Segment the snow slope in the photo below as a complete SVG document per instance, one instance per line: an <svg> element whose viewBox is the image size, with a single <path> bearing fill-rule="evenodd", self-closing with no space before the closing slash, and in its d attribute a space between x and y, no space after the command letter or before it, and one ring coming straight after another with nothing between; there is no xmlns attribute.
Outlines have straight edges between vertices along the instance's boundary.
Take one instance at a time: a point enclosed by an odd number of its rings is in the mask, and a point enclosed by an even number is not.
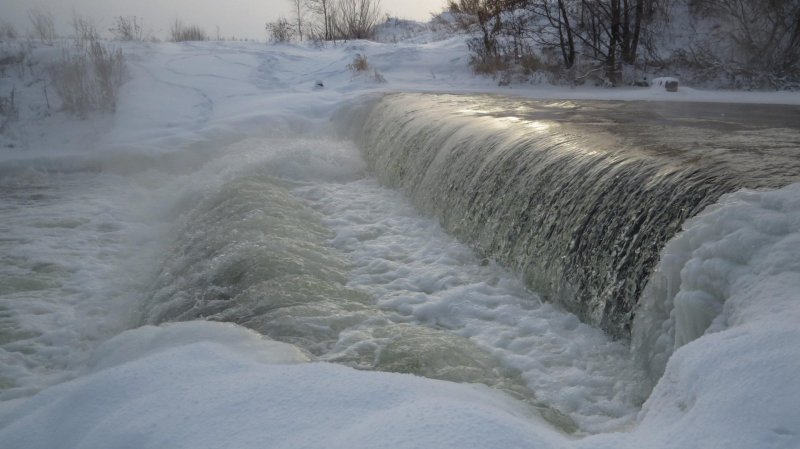
<svg viewBox="0 0 800 449"><path fill-rule="evenodd" d="M11 71L0 80L0 94L15 87L24 104L18 129L3 136L14 148L26 152L47 152L57 147L59 154L119 147L151 151L211 139L239 139L242 133L260 135L269 127L271 134L317 131L324 127L330 115L343 101L370 92L402 91L479 92L547 99L621 100L753 103L800 105L800 92L701 91L683 85L676 94L657 88L625 88L607 89L583 86L575 88L537 85L498 87L492 78L473 76L468 67L469 54L462 37L434 41L436 36L416 36L411 41L433 42L387 44L364 41L345 42L323 48L286 44L265 46L259 43L221 42L165 43L119 43L128 56L131 78L123 88L123 99L114 118L98 117L79 123L58 113L45 113L41 83L31 83L19 78ZM387 83L376 83L369 74L356 74L346 69L357 54L365 55L370 65L382 74ZM40 47L34 51L34 59L41 72L49 61L59 56L56 48ZM11 157L20 151L3 151L0 157ZM317 81L323 82L324 89L314 89ZM57 100L52 98L53 110L57 109Z"/></svg>
<svg viewBox="0 0 800 449"><path fill-rule="evenodd" d="M726 196L718 206L693 219L665 251L661 269L674 306L659 303L651 325L674 330L646 340L665 373L633 423L622 431L575 438L559 432L521 403L486 387L425 379L408 375L359 371L332 364L306 361L306 356L291 346L275 343L236 326L202 322L142 327L118 334L127 325L103 316L103 288L86 297L77 285L68 310L55 306L59 298L50 298L23 313L31 323L63 329L36 341L39 354L71 352L56 374L33 372L45 380L33 381L24 396L0 404L0 441L4 448L200 448L204 447L369 448L432 447L525 448L797 448L800 444L800 389L795 380L800 368L800 309L796 292L800 291L800 192L795 185L773 192L741 192ZM676 95L652 89L497 88L492 80L473 77L466 67L467 55L463 41L454 39L423 44L351 42L330 48L242 43L133 44L124 46L131 70L116 115L79 122L60 115L22 117L13 147L0 151L3 168L88 160L113 173L136 171L144 159L190 167L213 149L250 137L327 137L330 116L345 102L372 92L405 91L490 92L544 98L707 101L800 104L799 94L704 92L682 87ZM154 189L145 181L117 187L126 191L97 206L85 205L87 216L98 210L109 216L127 211L130 199L181 187L188 179ZM75 263L81 276L113 276L97 269L128 256L101 245L97 252L106 255L95 264ZM355 75L345 67L360 53L388 80L378 84L367 74ZM14 370L37 360L2 359ZM65 250L57 256L81 261L86 256ZM703 310L701 323L680 317ZM144 229L132 245L142 244L152 232ZM98 324L80 317L82 310L91 310ZM224 179L226 163L223 159L215 168ZM234 164L248 165L246 152ZM52 251L61 251L54 237ZM0 306L16 307L10 300Z"/></svg>

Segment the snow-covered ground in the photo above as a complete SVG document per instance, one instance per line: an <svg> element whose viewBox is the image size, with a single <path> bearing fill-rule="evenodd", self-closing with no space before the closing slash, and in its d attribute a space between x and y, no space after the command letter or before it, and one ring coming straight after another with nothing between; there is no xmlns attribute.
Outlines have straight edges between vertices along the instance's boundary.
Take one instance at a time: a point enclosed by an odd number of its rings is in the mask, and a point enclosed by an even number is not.
<svg viewBox="0 0 800 449"><path fill-rule="evenodd" d="M308 46L243 43L124 44L130 70L115 116L94 116L84 121L42 112L38 83L20 87L23 111L0 151L1 275L0 300L0 446L11 448L199 448L203 447L346 448L418 447L535 448L797 448L800 444L800 391L795 378L800 369L800 306L800 192L796 185L773 192L737 192L686 225L686 231L665 248L657 288L669 289L674 308L652 303L652 326L672 328L683 346L672 354L672 342L642 340L638 348L669 359L664 375L640 409L630 375L608 376L621 366L620 346L555 309L514 304L537 301L535 293L520 291L513 276L478 260L425 217L415 216L409 205L367 177L353 145L332 139L330 119L344 104L368 93L395 91L484 92L538 98L740 102L800 105L800 94L700 91L683 86L676 93L644 88L603 89L536 86L497 87L495 81L470 74L463 38L421 43L350 42L322 49ZM273 342L239 326L207 322L137 327L137 304L150 294L147 285L172 238L172 226L192 204L250 170L273 170L292 181L293 194L306 201L334 235L330 245L351 260L350 285L378 297L378 308L395 322L420 324L450 316L464 321L450 326L517 371L540 399L567 412L582 431L568 436L524 402L485 386L355 369L313 359L293 346ZM372 72L356 74L346 68L359 53L387 80L379 83ZM347 338L374 343L361 328L352 327ZM15 80L0 78L0 95ZM43 48L34 54L45 60L53 49ZM473 299L460 307L457 294Z"/></svg>

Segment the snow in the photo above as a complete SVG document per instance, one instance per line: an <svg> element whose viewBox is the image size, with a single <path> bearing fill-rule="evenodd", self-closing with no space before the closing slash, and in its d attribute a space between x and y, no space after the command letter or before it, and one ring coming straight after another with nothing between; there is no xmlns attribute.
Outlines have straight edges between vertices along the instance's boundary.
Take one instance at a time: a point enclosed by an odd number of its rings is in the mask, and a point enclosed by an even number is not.
<svg viewBox="0 0 800 449"><path fill-rule="evenodd" d="M660 89L664 90L669 84L673 84L674 86L678 86L679 80L674 77L659 77L653 79L650 83L650 87L654 89Z"/></svg>
<svg viewBox="0 0 800 449"><path fill-rule="evenodd" d="M152 255L163 225L178 202L191 202L195 191L220 185L233 170L263 162L264 154L244 151L227 159L213 152L247 138L284 139L304 135L309 139L301 147L329 140L329 118L345 104L365 94L398 91L479 92L547 99L740 102L800 105L799 93L701 91L683 86L674 94L657 89L527 86L498 88L493 80L470 75L463 39L419 39L420 43L349 42L328 48L229 42L124 44L131 72L115 114L82 121L43 111L39 83L25 87L15 75L0 79L0 94L15 85L29 106L1 143L15 146L0 151L4 195L15 220L3 222L4 256L13 252L21 277L52 279L58 286L36 296L26 287L0 296L4 337L9 325L24 325L21 341L1 349L0 383L11 379L23 386L0 402L0 446L11 448L201 448L205 447L336 448L470 447L605 448L797 448L800 444L800 392L795 379L800 369L800 305L800 187L794 185L772 192L739 192L725 197L718 205L690 221L664 251L658 277L636 325L651 330L636 341L658 382L636 417L626 422L624 431L569 437L543 420L533 408L489 387L427 379L410 375L361 371L327 362L307 362L308 355L294 347L271 341L240 327L201 321L126 330L128 308L143 296L127 289L145 279L146 263L130 256L135 248ZM553 312L556 323L537 323L512 302L495 309L491 302L517 288L510 280L498 286L470 284L460 290L443 290L463 272L433 272L421 261L444 249L446 258L470 258L463 248L436 248L437 241L416 240L415 285L380 284L371 268L390 267L395 280L404 280L392 260L381 260L354 236L373 227L400 229L384 234L433 233L433 224L377 207L361 229L325 200L352 193L331 186L297 191L319 209L339 239L336 244L356 261L356 283L378 295L381 309L419 322L444 320L461 295L490 296L472 303L447 326L485 347L528 376L525 380L554 401L573 402L584 390L558 387L579 371L565 363L555 377L537 379L537 344L566 340L572 328L591 335L592 330ZM4 191L39 184L70 188L39 209L16 206ZM379 84L345 69L359 53L388 80ZM443 289L431 304L400 303L391 293ZM356 193L368 202L385 201L388 194L366 180ZM509 331L532 339L502 348ZM39 262L55 263L56 271L34 274ZM591 338L564 348L591 351ZM34 54L45 61L55 50L41 47ZM543 341L532 338L546 324ZM333 170L320 161L313 171ZM580 356L566 351L561 362ZM495 267L476 268L482 277Z"/></svg>
<svg viewBox="0 0 800 449"><path fill-rule="evenodd" d="M796 321L800 310L793 306L800 281L797 256L800 242L797 232L800 227L800 185L796 184L774 192L742 191L724 196L719 202L685 224L684 232L673 240L663 249L660 263L640 302L641 312L635 326L634 347L654 375L659 376L664 370L665 363L673 351L708 333L717 332L753 321L765 327Z"/></svg>
<svg viewBox="0 0 800 449"><path fill-rule="evenodd" d="M145 327L122 334L99 349L113 358L100 356L96 362L100 367L76 381L47 390L19 408L17 415L3 419L2 441L5 447L24 448L189 448L235 447L240 448L361 448L408 448L425 446L461 448L466 446L522 448L538 442L539 447L553 447L559 436L555 431L534 432L529 423L539 421L529 411L486 387L456 384L396 374L359 372L338 365L321 363L296 364L302 359L290 357L291 347L263 340L248 330L215 323L182 323L161 328ZM114 353L120 350L131 358L127 363L117 365L122 355ZM151 343L145 352L138 347L145 341Z"/></svg>

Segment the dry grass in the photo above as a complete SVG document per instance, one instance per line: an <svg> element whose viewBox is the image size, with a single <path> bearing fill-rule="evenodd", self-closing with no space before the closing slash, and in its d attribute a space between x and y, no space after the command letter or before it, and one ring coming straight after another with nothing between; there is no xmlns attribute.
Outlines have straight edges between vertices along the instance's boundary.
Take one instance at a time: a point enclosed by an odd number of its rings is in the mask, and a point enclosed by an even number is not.
<svg viewBox="0 0 800 449"><path fill-rule="evenodd" d="M386 79L378 70L373 68L369 63L366 56L361 54L356 54L353 62L347 65L348 70L352 71L354 76L360 76L365 74L369 74L369 80L376 83L385 83ZM370 75L369 73L371 69L372 73Z"/></svg>
<svg viewBox="0 0 800 449"><path fill-rule="evenodd" d="M64 48L61 59L49 67L49 74L53 85L62 102L61 108L68 113L85 119L91 111L115 113L119 90L123 82L126 68L124 55L121 50L108 48L97 39L87 41L76 40L79 45L74 48Z"/></svg>
<svg viewBox="0 0 800 449"><path fill-rule="evenodd" d="M56 37L54 21L52 14L38 9L32 9L28 11L28 15L32 29L33 37L38 39L45 44L52 45Z"/></svg>
<svg viewBox="0 0 800 449"><path fill-rule="evenodd" d="M364 72L369 71L370 67L366 56L361 54L356 54L356 55L352 63L348 64L347 67L350 70L355 73Z"/></svg>
<svg viewBox="0 0 800 449"><path fill-rule="evenodd" d="M133 16L124 17L122 16L117 16L114 20L114 26L108 30L113 34L115 40L124 41L143 41L143 19Z"/></svg>
<svg viewBox="0 0 800 449"><path fill-rule="evenodd" d="M194 25L185 25L179 20L175 20L172 24L170 30L170 40L174 42L199 41L205 41L210 39L208 35L201 27Z"/></svg>

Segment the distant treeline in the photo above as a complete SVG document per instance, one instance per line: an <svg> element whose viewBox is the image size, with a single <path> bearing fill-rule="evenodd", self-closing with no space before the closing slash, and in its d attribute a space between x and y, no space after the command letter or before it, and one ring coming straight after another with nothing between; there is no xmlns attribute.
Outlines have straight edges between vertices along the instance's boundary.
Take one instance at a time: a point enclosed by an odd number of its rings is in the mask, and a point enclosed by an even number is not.
<svg viewBox="0 0 800 449"><path fill-rule="evenodd" d="M635 82L647 73L665 73L682 75L695 81L729 87L791 89L800 89L800 0L449 0L448 14L439 18L475 35L470 41L473 68L478 72L496 74L502 82L540 72L575 83L591 80L609 85Z"/></svg>

